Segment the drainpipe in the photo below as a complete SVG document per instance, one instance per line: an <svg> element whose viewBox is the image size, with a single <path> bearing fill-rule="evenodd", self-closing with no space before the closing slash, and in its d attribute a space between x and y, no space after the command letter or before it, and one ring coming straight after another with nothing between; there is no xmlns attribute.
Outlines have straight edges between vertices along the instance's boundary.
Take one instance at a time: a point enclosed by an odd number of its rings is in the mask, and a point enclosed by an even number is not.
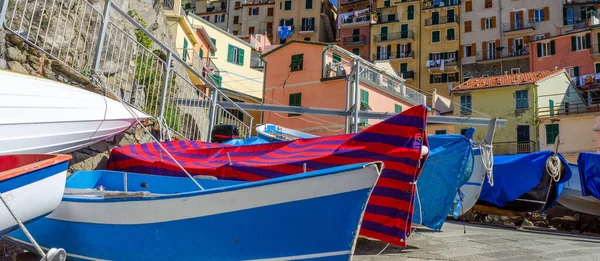
<svg viewBox="0 0 600 261"><path fill-rule="evenodd" d="M353 62L355 62L355 66L356 70L354 77L354 106L355 104L354 111L354 121L353 126L354 124L354 130L353 128L354 133L358 133L358 114L360 109L359 96L359 91L360 71L360 61L361 60L357 59Z"/></svg>
<svg viewBox="0 0 600 261"><path fill-rule="evenodd" d="M499 3L499 16L498 14L499 19L499 23L500 27L499 26L500 32L500 40L501 46L503 43L502 23L502 1L498 1ZM500 74L502 75L504 74L503 67L503 63L502 58L500 62L501 67L500 70L501 68ZM508 48L508 42L507 44L507 48ZM509 52L511 51L507 49L508 51Z"/></svg>

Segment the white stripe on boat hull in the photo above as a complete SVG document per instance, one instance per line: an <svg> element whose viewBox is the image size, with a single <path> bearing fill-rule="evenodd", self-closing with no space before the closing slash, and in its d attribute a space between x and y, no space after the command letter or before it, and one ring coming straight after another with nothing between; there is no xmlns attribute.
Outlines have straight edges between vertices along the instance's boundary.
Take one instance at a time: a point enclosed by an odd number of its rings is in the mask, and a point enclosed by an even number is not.
<svg viewBox="0 0 600 261"><path fill-rule="evenodd" d="M291 256L276 258L261 259L247 260L250 261L276 261L295 260L312 259L319 258L337 256L343 255L347 255L351 254L350 251L338 251L336 252L321 253L315 254L303 255L295 256Z"/></svg>
<svg viewBox="0 0 600 261"><path fill-rule="evenodd" d="M371 173L367 175L364 171L377 173L376 167L368 167L365 169L357 170L331 175L321 176L316 178L304 179L293 182L286 182L268 185L269 189L265 189L265 186L248 188L240 190L193 196L149 199L95 203L70 201L67 195L59 206L48 218L66 221L103 224L143 224L163 222L193 218L219 214L283 203L326 196L370 188L379 175ZM331 182L338 179L345 182Z"/></svg>

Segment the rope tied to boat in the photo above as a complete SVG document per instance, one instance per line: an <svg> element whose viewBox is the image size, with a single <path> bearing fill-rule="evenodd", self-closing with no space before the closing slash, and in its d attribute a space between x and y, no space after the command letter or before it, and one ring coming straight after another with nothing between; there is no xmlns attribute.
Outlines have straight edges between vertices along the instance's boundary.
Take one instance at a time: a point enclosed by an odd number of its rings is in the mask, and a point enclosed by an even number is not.
<svg viewBox="0 0 600 261"><path fill-rule="evenodd" d="M559 182L561 177L562 163L557 153L553 153L553 155L548 158L546 162L546 170L551 178L556 182Z"/></svg>
<svg viewBox="0 0 600 261"><path fill-rule="evenodd" d="M479 145L483 167L488 178L488 182L490 186L494 186L493 173L493 167L494 163L493 154L493 146L484 142Z"/></svg>

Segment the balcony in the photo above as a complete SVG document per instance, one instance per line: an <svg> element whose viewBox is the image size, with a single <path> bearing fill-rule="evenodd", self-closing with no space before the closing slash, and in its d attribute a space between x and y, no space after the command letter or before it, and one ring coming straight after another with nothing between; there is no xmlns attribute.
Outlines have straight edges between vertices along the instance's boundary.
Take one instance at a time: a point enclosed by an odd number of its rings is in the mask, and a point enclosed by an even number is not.
<svg viewBox="0 0 600 261"><path fill-rule="evenodd" d="M434 18L433 17L431 18L425 19L425 24L426 26L430 26L446 24L455 23L457 26L458 24L458 15L453 15L455 16L446 16Z"/></svg>
<svg viewBox="0 0 600 261"><path fill-rule="evenodd" d="M346 18L340 20L340 27L343 28L347 28L361 26L369 25L370 24L371 16L368 14L364 14L356 16L353 15L354 12L349 13Z"/></svg>
<svg viewBox="0 0 600 261"><path fill-rule="evenodd" d="M444 67L450 66L454 66L458 64L458 53L457 51L455 52L433 53L429 54L429 58L426 62L426 67L429 68L441 68L442 66L442 61ZM446 70L441 70L444 71Z"/></svg>
<svg viewBox="0 0 600 261"><path fill-rule="evenodd" d="M361 34L362 35L358 35L346 36L342 37L342 44L345 46L357 46L366 45L367 39L366 41L366 36Z"/></svg>
<svg viewBox="0 0 600 261"><path fill-rule="evenodd" d="M414 80L415 74L415 72L413 71L409 71L405 72L401 72L402 78L406 80Z"/></svg>
<svg viewBox="0 0 600 261"><path fill-rule="evenodd" d="M502 26L503 33L507 33L520 32L527 33L535 31L535 22L531 21L525 21L521 20L521 21L514 23L503 23Z"/></svg>
<svg viewBox="0 0 600 261"><path fill-rule="evenodd" d="M274 0L247 0L243 1L242 5L248 5L265 4L273 4L274 2ZM237 3L236 6L237 8Z"/></svg>
<svg viewBox="0 0 600 261"><path fill-rule="evenodd" d="M414 40L414 32L411 30L407 31L404 31L392 33L382 34L375 34L374 37L374 41L377 42L381 42L399 40Z"/></svg>
<svg viewBox="0 0 600 261"><path fill-rule="evenodd" d="M461 2L460 0L423 0L423 10L435 8L452 7L456 6L460 6Z"/></svg>
<svg viewBox="0 0 600 261"><path fill-rule="evenodd" d="M301 34L306 34L313 33L315 32L315 28L314 25L307 24L301 25L300 25L297 27L294 28L298 28L298 33Z"/></svg>
<svg viewBox="0 0 600 261"><path fill-rule="evenodd" d="M493 142L493 151L494 155L510 155L527 153L536 152L536 143L533 141L515 141L513 142Z"/></svg>
<svg viewBox="0 0 600 261"><path fill-rule="evenodd" d="M388 53L372 54L373 60L384 60L403 59L414 59L414 53L411 49L407 51L394 52Z"/></svg>
<svg viewBox="0 0 600 261"><path fill-rule="evenodd" d="M375 20L376 20L376 24L382 24L395 22L399 22L398 16L397 13L388 13L384 15L380 13L378 13Z"/></svg>
<svg viewBox="0 0 600 261"><path fill-rule="evenodd" d="M589 105L585 103L567 104L560 104L553 106L539 107L538 112L540 118L555 117L584 114L591 113L595 113L600 112L600 104L593 104Z"/></svg>
<svg viewBox="0 0 600 261"><path fill-rule="evenodd" d="M516 49L510 51L504 48L502 51L495 51L483 53L484 52L477 52L476 57L476 62L487 62L485 61L495 62L520 59L524 58L528 58L529 54L529 51L527 47Z"/></svg>
<svg viewBox="0 0 600 261"><path fill-rule="evenodd" d="M369 2L369 0L339 0L340 2L340 6L348 5L353 4L355 4L363 2Z"/></svg>
<svg viewBox="0 0 600 261"><path fill-rule="evenodd" d="M568 6L576 6L587 5L591 5L595 6L596 4L600 3L600 1L596 0L563 0L563 5Z"/></svg>

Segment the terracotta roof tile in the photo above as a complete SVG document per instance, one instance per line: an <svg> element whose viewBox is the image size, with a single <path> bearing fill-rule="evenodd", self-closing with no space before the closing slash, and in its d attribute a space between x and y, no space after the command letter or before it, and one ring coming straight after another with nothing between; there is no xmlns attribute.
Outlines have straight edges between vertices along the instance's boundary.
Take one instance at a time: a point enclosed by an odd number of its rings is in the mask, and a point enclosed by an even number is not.
<svg viewBox="0 0 600 261"><path fill-rule="evenodd" d="M502 87L508 86L530 84L534 84L541 80L545 79L552 76L565 72L565 69L552 69L554 70L549 70L514 74L510 74L486 77L477 78L473 78L451 89L453 91L480 89Z"/></svg>

